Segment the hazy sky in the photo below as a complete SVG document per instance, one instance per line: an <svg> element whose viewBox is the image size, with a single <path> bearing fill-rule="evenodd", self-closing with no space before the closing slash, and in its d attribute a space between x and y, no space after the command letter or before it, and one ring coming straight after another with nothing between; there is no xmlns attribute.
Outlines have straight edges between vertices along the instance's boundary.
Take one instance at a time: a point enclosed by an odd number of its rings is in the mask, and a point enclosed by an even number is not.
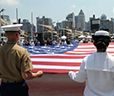
<svg viewBox="0 0 114 96"><path fill-rule="evenodd" d="M85 15L86 22L87 21L89 21L89 17L92 17L94 13L96 16L96 18L98 18L103 14L105 14L109 20L112 16L114 19L114 0L0 0L0 5L1 9L4 8L6 8L6 11L0 14L9 15L11 20L17 19L16 18L16 8L18 8L18 17L21 18L21 22L23 18L24 19L28 19L31 23L31 12L33 12L33 18L34 16L33 22L35 25L36 21L36 17L40 17L45 16L47 18L52 18L53 22L56 22L65 20L66 16L70 13L74 12L75 15L78 15L81 9L82 9Z"/></svg>

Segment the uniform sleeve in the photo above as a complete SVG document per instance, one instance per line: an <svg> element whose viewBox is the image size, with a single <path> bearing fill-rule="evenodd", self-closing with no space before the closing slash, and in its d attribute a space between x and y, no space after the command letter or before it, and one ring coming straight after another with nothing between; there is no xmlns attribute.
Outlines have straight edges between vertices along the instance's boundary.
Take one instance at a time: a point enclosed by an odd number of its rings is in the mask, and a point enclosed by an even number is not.
<svg viewBox="0 0 114 96"><path fill-rule="evenodd" d="M24 53L22 59L21 64L21 73L30 71L34 69L29 55L27 50L26 49L25 54Z"/></svg>
<svg viewBox="0 0 114 96"><path fill-rule="evenodd" d="M70 71L68 74L71 79L77 82L78 82L82 83L86 81L87 77L86 73L84 60L83 60L79 71L77 72Z"/></svg>

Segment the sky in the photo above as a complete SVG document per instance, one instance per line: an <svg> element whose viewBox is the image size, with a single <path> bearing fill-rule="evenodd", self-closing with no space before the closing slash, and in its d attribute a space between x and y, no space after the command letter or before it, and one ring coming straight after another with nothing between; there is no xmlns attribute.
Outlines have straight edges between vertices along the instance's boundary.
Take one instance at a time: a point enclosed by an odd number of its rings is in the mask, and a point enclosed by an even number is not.
<svg viewBox="0 0 114 96"><path fill-rule="evenodd" d="M113 18L114 18L114 0L0 0L0 7L1 9L4 8L7 10L3 12L2 11L1 15L9 15L12 22L15 21L16 17L16 7L18 10L18 18L21 18L21 22L24 19L28 19L31 23L31 13L33 13L33 23L36 24L36 17L40 17L45 16L47 18L52 18L52 21L58 23L56 22L60 22L66 19L66 16L71 13L74 12L74 13L76 17L79 13L81 9L82 9L85 15L85 21L88 22L90 17L92 17L95 13L95 17L98 18L100 18L102 14L104 14L106 15L108 19Z"/></svg>

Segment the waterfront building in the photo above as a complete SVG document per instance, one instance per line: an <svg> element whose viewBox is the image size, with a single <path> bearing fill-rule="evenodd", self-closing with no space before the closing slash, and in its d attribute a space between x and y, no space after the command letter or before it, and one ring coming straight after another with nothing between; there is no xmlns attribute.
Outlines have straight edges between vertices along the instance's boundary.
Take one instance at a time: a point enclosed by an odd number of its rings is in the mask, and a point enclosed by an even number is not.
<svg viewBox="0 0 114 96"><path fill-rule="evenodd" d="M86 31L90 31L90 22L88 21L89 22L85 22L86 30Z"/></svg>
<svg viewBox="0 0 114 96"><path fill-rule="evenodd" d="M24 19L23 20L21 23L24 25L19 29L23 30L24 34L28 35L28 38L26 39L30 40L31 36L31 32L33 29L33 37L34 39L34 34L36 30L36 28L34 24L33 25L28 21L30 20ZM32 28L32 26L33 26L33 27Z"/></svg>
<svg viewBox="0 0 114 96"><path fill-rule="evenodd" d="M111 18L111 20L113 23L113 33L114 31L114 18Z"/></svg>
<svg viewBox="0 0 114 96"><path fill-rule="evenodd" d="M20 28L29 34L31 34L31 30L32 24L28 21L30 20L25 19L24 18L22 24L24 25ZM36 29L34 23L33 26L33 32L37 31L34 29Z"/></svg>
<svg viewBox="0 0 114 96"><path fill-rule="evenodd" d="M99 18L95 18L95 15L92 15L94 16L90 18L90 29L93 34L94 32L99 30L100 28L100 19Z"/></svg>
<svg viewBox="0 0 114 96"><path fill-rule="evenodd" d="M31 32L31 25L29 21L30 20L25 19L24 18L22 24L24 25L20 28L23 30L29 33Z"/></svg>
<svg viewBox="0 0 114 96"><path fill-rule="evenodd" d="M113 22L109 20L99 19L98 17L96 20L95 15L92 16L94 17L90 19L91 29L92 32L94 33L94 32L104 28L104 29L108 29L111 35L112 32L113 34ZM106 19L106 18L105 17L105 19Z"/></svg>
<svg viewBox="0 0 114 96"><path fill-rule="evenodd" d="M75 28L77 28L78 18L78 16L75 16Z"/></svg>
<svg viewBox="0 0 114 96"><path fill-rule="evenodd" d="M36 19L37 19L37 33L44 33L42 32L46 30L46 28L45 27L38 25L38 24L49 25L53 26L52 21L52 19L50 18L45 18L45 16L44 16L41 18L37 17Z"/></svg>
<svg viewBox="0 0 114 96"><path fill-rule="evenodd" d="M64 29L65 28L71 29L75 28L75 17L74 13L71 13L66 16L66 20L62 21L62 25Z"/></svg>
<svg viewBox="0 0 114 96"><path fill-rule="evenodd" d="M104 14L102 14L101 17L102 20L107 20L107 16Z"/></svg>
<svg viewBox="0 0 114 96"><path fill-rule="evenodd" d="M72 21L68 21L64 20L66 21L62 21L62 24L63 28L72 29Z"/></svg>
<svg viewBox="0 0 114 96"><path fill-rule="evenodd" d="M86 29L85 26L85 16L83 10L80 10L78 17L77 29L80 30L85 30Z"/></svg>
<svg viewBox="0 0 114 96"><path fill-rule="evenodd" d="M113 22L108 20L105 20L101 19L100 22L100 27L104 27L105 29L109 29L109 32L112 33L113 33Z"/></svg>
<svg viewBox="0 0 114 96"><path fill-rule="evenodd" d="M1 17L3 20L2 19L1 24L2 26L11 24L10 21L10 19L8 15L1 15ZM5 33L3 29L1 29L1 40L5 42L7 41L7 38L5 37ZM19 39L24 41L25 38L24 35L20 34L20 35ZM12 22L14 23L12 24L18 24L16 23Z"/></svg>
<svg viewBox="0 0 114 96"><path fill-rule="evenodd" d="M10 19L9 15L1 15L1 18L7 22L10 23Z"/></svg>
<svg viewBox="0 0 114 96"><path fill-rule="evenodd" d="M51 21L53 20L50 18L45 18L45 16L44 16L41 18L37 17L36 19L37 23L37 30L38 38L40 41L41 43L44 39L45 40L48 38L52 39L56 37L54 36L58 33L53 30L52 32L52 29L53 28L54 30L54 25L52 24L56 23ZM44 25L44 26L38 25L40 24ZM52 28L51 29L51 25L52 27ZM44 27L45 25L46 27ZM46 25L47 25L48 26L46 26ZM50 26L50 29L49 27ZM53 34L52 35L52 33L53 33ZM53 36L53 37L52 38L52 36Z"/></svg>
<svg viewBox="0 0 114 96"><path fill-rule="evenodd" d="M0 22L4 25L8 25L6 24L10 23L10 17L7 15L1 15L1 18L6 22ZM5 37L5 33L1 28L0 32L1 30L1 40L5 42L7 41L7 38Z"/></svg>
<svg viewBox="0 0 114 96"><path fill-rule="evenodd" d="M63 28L62 23L61 22L57 22L56 25L56 26L60 26L58 27Z"/></svg>

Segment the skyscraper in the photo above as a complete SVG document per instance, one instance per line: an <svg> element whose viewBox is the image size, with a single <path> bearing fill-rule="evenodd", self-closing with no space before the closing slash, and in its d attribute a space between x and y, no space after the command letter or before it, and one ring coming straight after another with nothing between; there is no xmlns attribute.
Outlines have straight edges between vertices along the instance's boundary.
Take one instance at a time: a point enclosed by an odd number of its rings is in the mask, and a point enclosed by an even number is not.
<svg viewBox="0 0 114 96"><path fill-rule="evenodd" d="M56 25L56 26L60 26L58 27L62 28L62 23L61 22L57 22Z"/></svg>
<svg viewBox="0 0 114 96"><path fill-rule="evenodd" d="M101 18L100 23L100 27L103 27L109 30L110 33L113 33L113 21L106 20L102 20Z"/></svg>
<svg viewBox="0 0 114 96"><path fill-rule="evenodd" d="M75 17L74 13L71 13L66 16L66 20L61 22L63 23L62 24L63 28L66 28L71 29L75 28Z"/></svg>
<svg viewBox="0 0 114 96"><path fill-rule="evenodd" d="M20 28L23 30L29 33L31 32L31 25L29 21L30 20L25 19L24 18L22 24L24 25Z"/></svg>
<svg viewBox="0 0 114 96"><path fill-rule="evenodd" d="M82 31L83 30L87 29L85 27L85 16L82 10L82 8L79 13L78 18L77 29Z"/></svg>
<svg viewBox="0 0 114 96"><path fill-rule="evenodd" d="M24 25L19 29L25 30L23 31L27 32L28 35L31 36L31 30L32 24L28 21L30 20L24 19L23 20L22 24ZM35 25L33 25L33 29L32 29L34 33L36 31L35 28L36 30Z"/></svg>
<svg viewBox="0 0 114 96"><path fill-rule="evenodd" d="M46 31L46 28L42 26L38 25L39 24L48 25L52 25L52 19L50 18L45 18L45 16L44 16L41 18L37 17L36 20L37 18L37 32L40 33L42 33L45 29Z"/></svg>
<svg viewBox="0 0 114 96"><path fill-rule="evenodd" d="M1 18L7 22L10 23L10 17L7 15L1 15Z"/></svg>
<svg viewBox="0 0 114 96"><path fill-rule="evenodd" d="M111 20L113 23L113 33L114 31L114 18L111 18Z"/></svg>
<svg viewBox="0 0 114 96"><path fill-rule="evenodd" d="M78 18L78 16L75 16L75 28L77 28Z"/></svg>

